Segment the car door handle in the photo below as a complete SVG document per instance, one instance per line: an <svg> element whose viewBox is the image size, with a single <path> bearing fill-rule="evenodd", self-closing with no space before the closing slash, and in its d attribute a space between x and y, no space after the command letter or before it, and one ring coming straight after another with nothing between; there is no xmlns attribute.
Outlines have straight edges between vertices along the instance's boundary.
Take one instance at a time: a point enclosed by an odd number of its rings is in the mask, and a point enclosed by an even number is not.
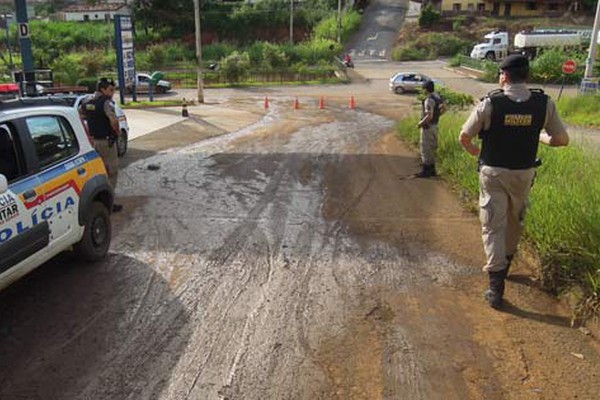
<svg viewBox="0 0 600 400"><path fill-rule="evenodd" d="M36 197L37 195L36 191L32 189L27 191L23 193L25 200L30 200Z"/></svg>
<svg viewBox="0 0 600 400"><path fill-rule="evenodd" d="M77 173L81 176L82 176L86 173L86 169L82 167L82 168L77 169Z"/></svg>

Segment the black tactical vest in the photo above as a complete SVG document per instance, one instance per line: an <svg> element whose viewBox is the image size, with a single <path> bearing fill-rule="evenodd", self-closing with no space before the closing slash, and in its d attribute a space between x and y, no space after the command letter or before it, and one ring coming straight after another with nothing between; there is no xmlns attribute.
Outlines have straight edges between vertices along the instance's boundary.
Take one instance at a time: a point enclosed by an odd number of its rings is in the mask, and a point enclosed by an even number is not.
<svg viewBox="0 0 600 400"><path fill-rule="evenodd" d="M492 103L492 111L490 128L486 131L482 131L479 135L482 141L482 147L480 155L480 163L484 165L514 169L528 169L534 166L537 154L540 133L544 126L545 121L548 97L540 90L531 90L531 96L526 102L516 102L511 100L501 91L492 92L488 95Z"/></svg>
<svg viewBox="0 0 600 400"><path fill-rule="evenodd" d="M436 125L439 123L439 119L441 114L440 110L440 106L443 101L443 99L438 94L432 93L422 101L422 115L424 118L425 112L425 103L429 98L433 99L435 103L434 108L434 112L430 125Z"/></svg>
<svg viewBox="0 0 600 400"><path fill-rule="evenodd" d="M105 139L113 135L112 129L109 118L106 115L104 111L104 106L107 101L109 101L109 98L105 96L99 96L92 99L83 105L89 130L93 138L98 139Z"/></svg>

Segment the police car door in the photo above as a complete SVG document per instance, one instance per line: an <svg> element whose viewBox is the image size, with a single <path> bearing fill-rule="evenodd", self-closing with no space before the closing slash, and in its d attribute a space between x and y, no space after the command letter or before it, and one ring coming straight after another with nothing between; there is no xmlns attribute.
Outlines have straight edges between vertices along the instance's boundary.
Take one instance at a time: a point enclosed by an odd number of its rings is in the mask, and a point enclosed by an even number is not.
<svg viewBox="0 0 600 400"><path fill-rule="evenodd" d="M8 121L0 125L0 191L0 277L16 274L24 274L38 264L34 260L44 258L49 241L50 232L48 223L39 220L38 216L44 207L44 197L40 189L40 180L33 170L35 161L31 154L23 148L18 125ZM31 263L25 262L19 271L10 268L26 260L32 261Z"/></svg>
<svg viewBox="0 0 600 400"><path fill-rule="evenodd" d="M79 147L74 131L67 119L60 115L37 115L24 118L24 124L35 150L39 168L40 189L44 197L44 206L37 217L37 222L48 222L50 226L50 248L63 247L60 243L70 241L77 225L77 205L79 201L78 187L76 181L78 174L85 174L85 169L80 167L84 160L77 159Z"/></svg>

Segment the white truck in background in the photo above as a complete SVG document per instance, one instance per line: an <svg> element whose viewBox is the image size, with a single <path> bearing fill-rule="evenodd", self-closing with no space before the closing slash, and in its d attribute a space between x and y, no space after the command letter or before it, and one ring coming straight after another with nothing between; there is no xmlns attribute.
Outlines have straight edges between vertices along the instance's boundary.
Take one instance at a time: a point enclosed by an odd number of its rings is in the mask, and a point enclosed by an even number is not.
<svg viewBox="0 0 600 400"><path fill-rule="evenodd" d="M586 44L584 31L558 31L538 30L540 31L522 32L515 35L512 49L509 44L509 36L508 32L492 32L484 36L486 42L475 45L471 52L470 57L476 59L487 59L493 61L498 61L504 59L507 55L517 53L522 54L531 59L535 58L540 49L556 47L567 48L579 47Z"/></svg>

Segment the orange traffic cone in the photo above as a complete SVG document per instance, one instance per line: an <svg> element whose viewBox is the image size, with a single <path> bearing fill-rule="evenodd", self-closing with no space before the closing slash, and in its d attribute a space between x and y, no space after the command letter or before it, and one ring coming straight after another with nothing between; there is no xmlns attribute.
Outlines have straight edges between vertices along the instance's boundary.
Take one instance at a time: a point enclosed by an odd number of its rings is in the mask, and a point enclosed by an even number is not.
<svg viewBox="0 0 600 400"><path fill-rule="evenodd" d="M269 107L269 101L268 96L265 96L264 104L264 108L266 111Z"/></svg>
<svg viewBox="0 0 600 400"><path fill-rule="evenodd" d="M293 108L296 110L300 108L299 103L299 101L297 97L296 96L294 103Z"/></svg>
<svg viewBox="0 0 600 400"><path fill-rule="evenodd" d="M356 107L356 102L354 96L351 96L349 106L350 109L355 109Z"/></svg>
<svg viewBox="0 0 600 400"><path fill-rule="evenodd" d="M319 106L320 109L325 109L325 101L324 96L321 96Z"/></svg>

